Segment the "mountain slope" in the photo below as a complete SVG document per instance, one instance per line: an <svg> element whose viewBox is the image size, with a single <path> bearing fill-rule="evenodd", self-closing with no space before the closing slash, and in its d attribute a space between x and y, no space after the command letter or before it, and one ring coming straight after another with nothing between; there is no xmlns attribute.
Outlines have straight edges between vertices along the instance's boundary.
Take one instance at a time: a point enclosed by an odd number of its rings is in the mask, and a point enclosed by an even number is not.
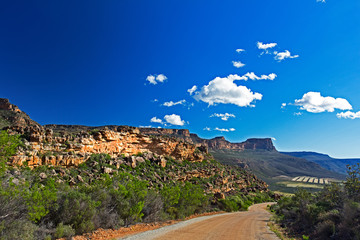
<svg viewBox="0 0 360 240"><path fill-rule="evenodd" d="M219 150L212 150L210 151L216 160L226 164L244 166L250 169L258 176L270 184L278 181L286 176L292 178L298 176L309 176L323 178L333 178L342 179L345 177L338 173L333 172L323 168L319 165L301 158L294 157L283 154L276 151L247 150L245 151Z"/></svg>
<svg viewBox="0 0 360 240"><path fill-rule="evenodd" d="M338 173L344 174L348 173L345 171L347 170L346 165L354 165L360 162L360 159L339 159L333 158L328 155L314 152L281 152L284 154L291 156L302 158L312 162L314 162L327 169Z"/></svg>

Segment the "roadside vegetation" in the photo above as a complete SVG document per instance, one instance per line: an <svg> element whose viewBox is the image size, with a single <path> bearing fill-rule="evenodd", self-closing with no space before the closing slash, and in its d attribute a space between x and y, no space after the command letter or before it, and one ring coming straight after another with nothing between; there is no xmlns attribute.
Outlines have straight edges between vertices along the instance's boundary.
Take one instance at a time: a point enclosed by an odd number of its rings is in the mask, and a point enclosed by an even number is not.
<svg viewBox="0 0 360 240"><path fill-rule="evenodd" d="M249 206L253 204L272 200L273 193L256 191L256 182L251 182L247 172L240 168L230 167L230 169L213 160L196 163L186 161L180 162L170 158L165 168L146 160L135 168L122 163L118 168L111 164L111 157L106 154L93 154L89 160L75 168L66 169L61 167L41 166L34 169L7 166L8 158L15 154L18 147L22 145L21 137L17 136L10 136L3 130L0 135L0 240L20 239L24 240L37 239L52 239L67 237L92 231L98 228L111 228L115 229L139 222L151 222L184 218L193 214L220 210L229 211L247 210ZM211 187L216 187L215 183L220 180L220 175L216 174L202 178L199 169L220 169L222 178L234 176L246 176L249 191L244 189L233 190L230 194L219 196L207 190ZM181 179L183 172L191 172L200 176L189 179ZM180 178L176 182L170 173L178 174Z"/></svg>
<svg viewBox="0 0 360 240"><path fill-rule="evenodd" d="M313 194L304 189L300 189L292 196L284 197L278 201L278 204L271 207L272 211L276 214L276 221L282 227L286 228L289 236L293 237L311 239L360 239L360 163L353 166L348 166L348 176L346 180L343 184L335 183L326 186L320 192Z"/></svg>

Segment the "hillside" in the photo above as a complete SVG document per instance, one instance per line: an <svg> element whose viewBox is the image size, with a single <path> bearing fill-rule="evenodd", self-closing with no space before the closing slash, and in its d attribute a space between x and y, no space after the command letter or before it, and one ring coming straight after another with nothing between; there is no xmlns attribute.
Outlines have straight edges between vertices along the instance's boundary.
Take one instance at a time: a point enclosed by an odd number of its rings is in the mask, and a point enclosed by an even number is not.
<svg viewBox="0 0 360 240"><path fill-rule="evenodd" d="M360 162L360 159L339 159L333 158L328 155L314 152L281 152L284 154L291 156L302 158L312 162L314 162L318 164L324 168L341 174L347 174L346 170L347 170L346 166L349 165L354 165Z"/></svg>
<svg viewBox="0 0 360 240"><path fill-rule="evenodd" d="M267 201L272 201L279 196L269 191L267 184L252 173L239 166L227 166L216 161L208 152L207 145L193 143L191 139L178 138L170 134L174 132L186 133L187 130L167 130L169 134L160 134L144 133L140 128L125 126L111 126L91 127L75 125L49 125L41 126L6 99L0 99L0 120L2 127L0 134L0 206L0 239L56 239L93 231L98 228L117 228L140 222L153 222L184 218L194 214L221 210L228 211L246 210L252 204Z"/></svg>
<svg viewBox="0 0 360 240"><path fill-rule="evenodd" d="M81 180L74 175L64 179L70 184L75 185L86 178L89 185L93 179L100 177L98 173L105 173L110 174L128 169L132 175L137 175L140 167L144 172L138 176L143 180L148 181L150 185L159 186L168 183L189 181L195 183L200 179L203 184L203 189L210 194L220 194L222 198L234 192L244 192L267 191L267 184L252 174L239 167L227 167L214 161L204 144L196 144L192 141L188 130L166 129L147 129L125 126L110 126L92 127L77 125L41 125L32 120L16 106L12 104L6 99L0 99L0 118L4 124L3 129L14 135L21 135L24 147L20 148L16 154L10 158L9 164L13 166L26 166L33 168L44 166L72 168L77 168L86 164L96 155L103 154L107 156L103 166L99 169L96 168L94 173L88 172L86 177ZM82 176L81 168L76 171ZM155 167L159 172L153 173ZM92 168L96 165L90 165Z"/></svg>
<svg viewBox="0 0 360 240"><path fill-rule="evenodd" d="M215 159L225 164L242 166L252 171L257 176L269 184L270 189L275 190L279 190L289 192L293 192L295 187L287 187L286 184L290 182L294 177L301 176L308 176L321 178L338 179L343 179L346 177L341 174L333 172L323 168L319 165L301 158L294 157L283 154L276 151L254 150L239 151L227 150L209 150Z"/></svg>
<svg viewBox="0 0 360 240"><path fill-rule="evenodd" d="M343 179L343 175L335 173L321 167L317 164L303 159L282 154L277 151L270 138L259 139L254 138L238 143L231 143L223 137L218 137L211 139L203 139L185 129L173 129L141 128L125 126L110 126L92 127L77 125L46 125L42 126L34 121L26 114L6 99L0 99L0 118L3 128L13 134L21 134L26 148L22 149L10 159L13 165L25 165L31 167L46 165L68 167L74 167L85 162L94 154L104 153L109 155L114 163L127 164L135 168L139 163L134 155L146 153L150 153L157 157L151 160L163 167L167 166L168 157L181 161L201 162L208 158L208 151L213 154L216 161L226 164L243 167L252 172L270 184L271 189L278 189L277 183L281 181L289 181L296 176L302 176Z"/></svg>

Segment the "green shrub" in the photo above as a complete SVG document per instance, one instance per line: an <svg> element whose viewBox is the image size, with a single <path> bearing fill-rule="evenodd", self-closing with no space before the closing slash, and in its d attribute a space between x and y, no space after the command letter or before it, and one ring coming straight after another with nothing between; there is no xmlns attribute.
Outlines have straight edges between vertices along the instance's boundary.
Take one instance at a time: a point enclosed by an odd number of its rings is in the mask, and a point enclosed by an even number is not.
<svg viewBox="0 0 360 240"><path fill-rule="evenodd" d="M74 189L70 189L69 191L60 193L58 204L58 207L54 213L54 219L57 224L62 223L66 225L72 225L78 235L85 232L89 232L94 229L94 225L92 221L96 212L96 207L99 206L99 203L92 200L90 196L82 192L80 192Z"/></svg>
<svg viewBox="0 0 360 240"><path fill-rule="evenodd" d="M54 236L55 237L57 238L70 237L75 235L75 230L69 225L65 225L61 222L56 228Z"/></svg>
<svg viewBox="0 0 360 240"><path fill-rule="evenodd" d="M57 198L57 191L55 187L55 184L53 180L48 180L45 186L41 184L36 183L27 190L25 189L23 192L24 199L28 208L28 214L31 221L35 222L39 221L42 217L46 216L49 212L50 207L56 202Z"/></svg>

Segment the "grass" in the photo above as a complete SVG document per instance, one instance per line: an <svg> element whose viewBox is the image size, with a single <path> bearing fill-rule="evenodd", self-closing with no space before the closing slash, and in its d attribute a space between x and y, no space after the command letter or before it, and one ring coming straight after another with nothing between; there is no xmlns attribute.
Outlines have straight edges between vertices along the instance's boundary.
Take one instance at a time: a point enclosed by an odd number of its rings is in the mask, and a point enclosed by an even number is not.
<svg viewBox="0 0 360 240"><path fill-rule="evenodd" d="M322 184L315 184L299 182L291 182L286 181L282 182L278 182L278 184L283 185L285 185L287 187L296 188L300 187L301 188L308 188L323 189L324 185Z"/></svg>
<svg viewBox="0 0 360 240"><path fill-rule="evenodd" d="M290 197L295 195L292 193L283 192L279 191L275 191L273 192L284 196Z"/></svg>

